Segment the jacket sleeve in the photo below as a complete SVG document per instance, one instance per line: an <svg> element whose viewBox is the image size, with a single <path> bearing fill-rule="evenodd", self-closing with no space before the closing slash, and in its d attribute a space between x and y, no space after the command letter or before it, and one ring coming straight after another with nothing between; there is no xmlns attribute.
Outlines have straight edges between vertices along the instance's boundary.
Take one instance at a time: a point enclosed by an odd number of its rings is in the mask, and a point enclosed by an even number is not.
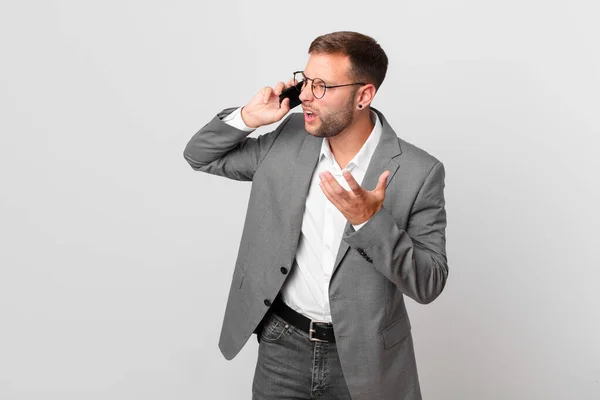
<svg viewBox="0 0 600 400"><path fill-rule="evenodd" d="M224 110L215 117L195 134L188 143L182 155L194 170L200 171L242 181L251 181L258 167L270 149L282 129L289 120L290 115L282 122L276 130L262 135L257 138L246 137L251 133L236 128L220 120L237 108L230 108Z"/></svg>
<svg viewBox="0 0 600 400"><path fill-rule="evenodd" d="M430 303L438 297L444 288L448 274L448 270L445 246L446 210L445 212L444 185L445 170L442 162L437 162L427 176L417 196L410 213L407 230L400 229L396 224L389 210L383 207L359 230L345 235L344 240L370 262L382 274L399 288L402 292L421 304Z"/></svg>

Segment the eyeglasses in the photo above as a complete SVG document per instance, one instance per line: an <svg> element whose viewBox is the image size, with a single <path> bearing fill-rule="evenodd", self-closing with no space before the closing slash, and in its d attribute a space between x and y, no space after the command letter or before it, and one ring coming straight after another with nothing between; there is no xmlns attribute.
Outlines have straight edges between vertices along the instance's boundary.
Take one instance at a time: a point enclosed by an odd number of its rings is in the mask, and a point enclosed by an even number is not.
<svg viewBox="0 0 600 400"><path fill-rule="evenodd" d="M303 91L306 86L308 81L311 81L311 90L315 98L319 99L323 98L326 92L326 89L356 85L364 85L367 83L361 82L351 83L347 84L335 85L326 85L322 79L318 78L309 78L305 75L303 71L297 71L293 73L294 79L294 84L298 89L298 84L303 83L299 91Z"/></svg>

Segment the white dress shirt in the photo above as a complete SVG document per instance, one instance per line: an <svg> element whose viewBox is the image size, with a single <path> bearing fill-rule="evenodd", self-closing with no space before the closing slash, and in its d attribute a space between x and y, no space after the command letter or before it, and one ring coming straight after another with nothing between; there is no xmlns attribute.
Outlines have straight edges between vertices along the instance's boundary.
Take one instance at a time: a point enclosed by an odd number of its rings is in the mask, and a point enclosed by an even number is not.
<svg viewBox="0 0 600 400"><path fill-rule="evenodd" d="M332 322L329 303L328 289L334 265L347 220L343 215L326 197L319 186L320 180L319 174L324 171L329 171L346 191L351 189L342 174L342 170L331 151L328 140L323 138L319 161L314 171L307 196L303 218L300 238L295 259L297 264L290 274L281 290L282 298L289 307L315 321ZM357 182L361 184L382 132L382 127L376 113L371 110L371 117L374 124L374 129L359 151L344 169L349 171ZM223 121L234 127L249 132L253 130L245 125L241 117L240 108L223 118ZM353 225L356 231L365 224Z"/></svg>

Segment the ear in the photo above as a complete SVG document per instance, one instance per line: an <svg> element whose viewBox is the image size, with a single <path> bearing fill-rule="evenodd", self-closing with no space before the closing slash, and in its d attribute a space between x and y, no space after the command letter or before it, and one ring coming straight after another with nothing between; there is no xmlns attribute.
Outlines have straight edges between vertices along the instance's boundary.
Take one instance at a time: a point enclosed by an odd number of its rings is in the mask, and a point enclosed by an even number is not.
<svg viewBox="0 0 600 400"><path fill-rule="evenodd" d="M376 93L376 87L372 84L367 84L360 88L358 92L357 101L357 107L360 103L363 109L368 107L373 100Z"/></svg>

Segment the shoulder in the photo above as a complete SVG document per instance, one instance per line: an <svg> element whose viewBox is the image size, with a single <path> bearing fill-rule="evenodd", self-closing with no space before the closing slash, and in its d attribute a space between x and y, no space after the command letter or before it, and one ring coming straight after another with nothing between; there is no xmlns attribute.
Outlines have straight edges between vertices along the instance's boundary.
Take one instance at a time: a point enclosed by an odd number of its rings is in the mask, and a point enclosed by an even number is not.
<svg viewBox="0 0 600 400"><path fill-rule="evenodd" d="M276 126L275 130L278 134L278 140L276 141L276 145L283 146L284 149L290 150L295 146L302 146L306 136L310 135L305 131L303 114L297 113L290 113Z"/></svg>
<svg viewBox="0 0 600 400"><path fill-rule="evenodd" d="M431 168L437 164L441 164L440 160L423 149L401 138L398 138L398 142L402 152L400 156L402 161Z"/></svg>
<svg viewBox="0 0 600 400"><path fill-rule="evenodd" d="M294 113L290 113L286 119L287 119L286 123L285 128L286 129L297 131L298 130L304 130L304 117L303 113L299 113L295 112Z"/></svg>
<svg viewBox="0 0 600 400"><path fill-rule="evenodd" d="M443 168L442 163L434 156L425 150L401 138L390 125L381 111L375 110L378 114L385 132L384 135L389 141L392 134L396 138L398 146L398 155L394 159L405 167L410 167L413 171L418 170L419 172L427 174L437 165Z"/></svg>

